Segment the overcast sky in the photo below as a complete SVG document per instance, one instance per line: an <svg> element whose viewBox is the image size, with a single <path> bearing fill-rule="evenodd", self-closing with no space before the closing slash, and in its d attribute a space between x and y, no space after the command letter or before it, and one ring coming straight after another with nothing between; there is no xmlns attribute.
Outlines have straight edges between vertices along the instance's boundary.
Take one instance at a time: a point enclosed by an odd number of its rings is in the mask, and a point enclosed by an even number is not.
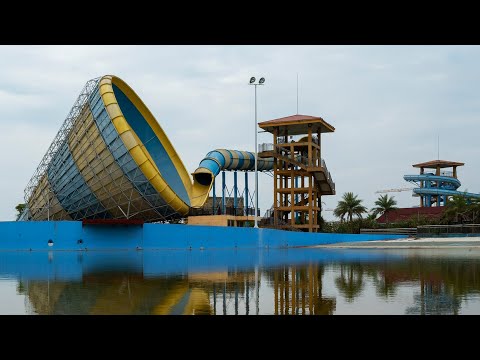
<svg viewBox="0 0 480 360"><path fill-rule="evenodd" d="M403 174L418 173L411 164L437 159L437 137L440 136L440 159L465 162L458 172L462 185L461 189L480 193L480 99L477 93L480 80L480 47L474 46L102 46L91 46L0 46L0 195L0 220L15 220L15 206L23 201L23 191L86 81L107 74L119 76L133 88L155 116L178 152L189 172L193 172L207 152L218 147L254 151L254 88L247 85L250 76L266 77L265 86L258 88L258 120L263 121L296 114L296 78L299 73L299 113L322 117L336 128L335 132L322 135L322 154L336 184L337 196L323 196L327 208L334 208L344 192L353 191L370 209L378 195L375 190L410 187L403 179ZM261 214L273 204L272 178L264 174L259 174ZM393 193L400 207L418 206L418 199L411 196L411 192ZM271 142L271 134L259 134L258 143ZM332 220L331 212L326 211L324 217ZM227 174L230 187L234 178Z"/></svg>

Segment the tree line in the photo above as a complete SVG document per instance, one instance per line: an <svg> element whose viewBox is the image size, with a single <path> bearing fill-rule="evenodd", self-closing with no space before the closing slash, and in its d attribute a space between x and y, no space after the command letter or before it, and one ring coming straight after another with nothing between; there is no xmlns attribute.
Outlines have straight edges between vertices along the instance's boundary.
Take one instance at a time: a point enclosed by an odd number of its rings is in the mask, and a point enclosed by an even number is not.
<svg viewBox="0 0 480 360"><path fill-rule="evenodd" d="M441 225L464 224L475 224L480 222L480 200L476 199L470 199L464 196L459 195L455 195L448 199L443 213L439 218L424 216L415 216L410 219L392 222L388 220L389 213L397 209L397 202L394 197L387 194L381 196L374 202L375 206L369 210L362 204L363 200L351 192L345 192L332 213L340 220L337 222L326 222L320 218L320 223L324 232L337 232L358 233L361 228L404 227L416 227L422 225ZM378 217L385 214L385 224L381 224L377 222Z"/></svg>

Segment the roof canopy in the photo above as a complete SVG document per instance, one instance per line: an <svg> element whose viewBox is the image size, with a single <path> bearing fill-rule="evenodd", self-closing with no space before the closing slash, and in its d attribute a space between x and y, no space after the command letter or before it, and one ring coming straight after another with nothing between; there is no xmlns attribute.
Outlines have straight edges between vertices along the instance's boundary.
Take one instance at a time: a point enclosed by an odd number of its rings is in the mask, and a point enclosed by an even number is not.
<svg viewBox="0 0 480 360"><path fill-rule="evenodd" d="M444 168L458 166L463 166L464 164L465 163L442 160L433 160L431 161L425 162L412 165L413 167L420 168Z"/></svg>
<svg viewBox="0 0 480 360"><path fill-rule="evenodd" d="M299 114L290 116L261 122L258 124L260 128L272 133L275 127L279 127L279 136L288 134L289 135L298 135L307 134L310 123L314 133L318 132L322 133L329 132L334 132L335 128L320 117L317 117L305 115L297 115Z"/></svg>

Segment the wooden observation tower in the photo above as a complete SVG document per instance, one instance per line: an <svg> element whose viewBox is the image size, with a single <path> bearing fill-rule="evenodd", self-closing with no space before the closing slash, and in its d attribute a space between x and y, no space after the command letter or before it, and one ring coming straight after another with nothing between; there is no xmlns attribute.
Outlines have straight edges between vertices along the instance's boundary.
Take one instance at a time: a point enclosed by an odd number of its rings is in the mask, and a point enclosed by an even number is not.
<svg viewBox="0 0 480 360"><path fill-rule="evenodd" d="M318 221L321 211L321 195L335 195L335 185L324 161L321 156L321 133L334 132L335 128L319 117L303 115L295 115L259 123L260 128L273 134L273 144L260 144L257 155L262 158L274 157L274 187L273 224L274 228L294 229L311 232L318 232L320 227Z"/></svg>

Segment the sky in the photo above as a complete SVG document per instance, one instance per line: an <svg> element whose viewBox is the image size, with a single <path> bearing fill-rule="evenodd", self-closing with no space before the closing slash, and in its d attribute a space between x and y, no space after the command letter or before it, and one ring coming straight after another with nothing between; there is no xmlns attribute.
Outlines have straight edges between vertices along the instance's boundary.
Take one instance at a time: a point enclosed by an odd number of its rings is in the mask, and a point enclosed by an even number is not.
<svg viewBox="0 0 480 360"><path fill-rule="evenodd" d="M462 190L480 193L480 98L477 93L480 80L480 46L301 46L297 45L273 46L258 45L250 46L159 45L155 46L31 46L0 46L0 221L15 220L15 205L23 202L23 191L87 80L107 74L116 75L132 87L151 111L164 130L190 173L194 171L203 157L212 149L223 148L254 151L255 139L254 87L247 84L251 76L266 77L265 85L257 88L258 122L297 114L297 73L298 79L299 114L319 116L335 127L335 132L322 135L322 153L336 185L336 195L322 197L325 209L333 209L345 192L354 192L370 210L379 195L376 190L410 187L402 175L419 173L411 164L438 159L466 162L458 171ZM273 182L270 176L259 173L259 206L263 214L273 204ZM400 207L417 206L419 202L410 191L392 193ZM259 133L258 143L272 143L272 134ZM328 220L334 220L332 212L327 210L322 215ZM228 187L233 185L233 174L227 174ZM248 181L253 184L253 174Z"/></svg>

